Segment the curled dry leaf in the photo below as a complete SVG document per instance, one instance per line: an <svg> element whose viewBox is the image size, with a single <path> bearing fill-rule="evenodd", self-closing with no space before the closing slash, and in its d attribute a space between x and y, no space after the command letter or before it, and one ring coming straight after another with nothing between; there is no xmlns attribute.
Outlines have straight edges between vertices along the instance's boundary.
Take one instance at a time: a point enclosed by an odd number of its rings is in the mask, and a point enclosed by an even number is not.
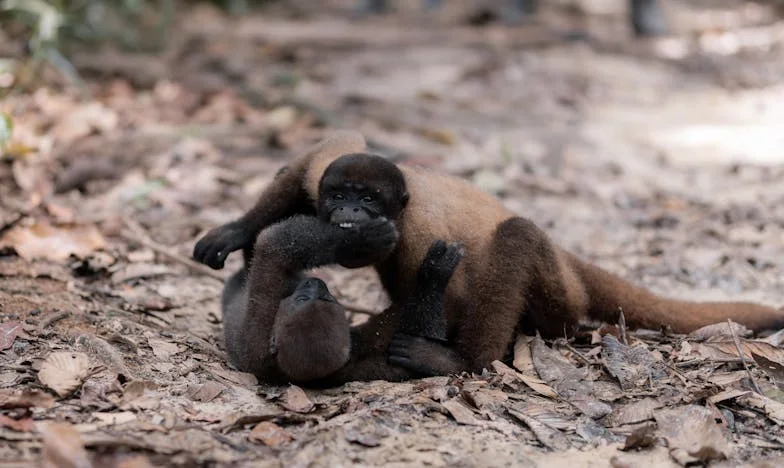
<svg viewBox="0 0 784 468"><path fill-rule="evenodd" d="M732 323L722 322L705 326L694 331L689 334L689 338L702 339L706 339L719 336L726 337L731 337L733 333L739 337L747 337L753 332L739 323L731 322Z"/></svg>
<svg viewBox="0 0 784 468"><path fill-rule="evenodd" d="M9 247L14 249L18 255L27 260L42 258L55 261L63 261L73 255L79 258L84 258L94 251L104 248L106 244L105 240L94 225L75 225L64 227L56 227L46 222L39 222L29 226L17 225L7 231L0 239L0 247Z"/></svg>
<svg viewBox="0 0 784 468"><path fill-rule="evenodd" d="M18 335L22 330L22 324L18 321L10 321L0 324L0 351L10 348Z"/></svg>
<svg viewBox="0 0 784 468"><path fill-rule="evenodd" d="M0 409L23 408L37 407L44 408L49 408L53 406L55 402L54 398L50 395L39 390L25 389L18 391L10 389L0 390Z"/></svg>
<svg viewBox="0 0 784 468"><path fill-rule="evenodd" d="M45 468L58 468L62 467L77 468L91 468L91 464L86 450L79 434L75 428L69 424L65 423L49 423L40 425L39 429L43 436L42 459L42 466Z"/></svg>
<svg viewBox="0 0 784 468"><path fill-rule="evenodd" d="M450 414L458 424L465 425L475 425L479 426L483 425L482 421L476 418L473 411L460 400L462 399L454 398L441 404Z"/></svg>
<svg viewBox="0 0 784 468"><path fill-rule="evenodd" d="M84 380L87 376L90 368L89 359L86 354L78 352L52 352L44 361L38 374L39 380L45 385L56 392L58 396L63 397L67 396L80 387Z"/></svg>
<svg viewBox="0 0 784 468"><path fill-rule="evenodd" d="M672 457L678 462L684 465L691 463L700 462L704 463L713 460L725 459L730 454L730 446L720 427L715 421L713 413L705 407L690 405L682 407L661 410L655 413L655 418L661 435L666 440Z"/></svg>
<svg viewBox="0 0 784 468"><path fill-rule="evenodd" d="M286 410L302 413L310 412L315 406L304 391L299 387L295 385L291 385L283 395L281 404Z"/></svg>
<svg viewBox="0 0 784 468"><path fill-rule="evenodd" d="M263 421L256 425L253 430L249 433L248 437L251 442L259 442L267 446L274 448L280 447L294 439L294 438L288 431L272 422L268 421Z"/></svg>
<svg viewBox="0 0 784 468"><path fill-rule="evenodd" d="M25 417L20 419L14 419L0 414L0 427L6 427L12 430L19 432L29 432L33 430L34 426L33 420L29 417Z"/></svg>

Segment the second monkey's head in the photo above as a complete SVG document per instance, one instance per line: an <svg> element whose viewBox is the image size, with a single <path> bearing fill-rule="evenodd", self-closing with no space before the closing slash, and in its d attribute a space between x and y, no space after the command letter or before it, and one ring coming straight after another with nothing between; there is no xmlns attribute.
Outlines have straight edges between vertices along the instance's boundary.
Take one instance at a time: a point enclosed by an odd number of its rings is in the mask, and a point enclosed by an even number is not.
<svg viewBox="0 0 784 468"><path fill-rule="evenodd" d="M318 203L318 216L323 220L345 228L382 216L392 220L397 220L409 199L403 174L395 164L379 156L363 153L356 153L342 156L331 163L322 175L319 186Z"/></svg>
<svg viewBox="0 0 784 468"><path fill-rule="evenodd" d="M273 332L276 360L281 371L294 381L305 382L325 377L341 368L349 359L351 345L350 340L349 324L345 310L334 298L323 281L316 278L306 278L300 282L293 293L281 301L274 321Z"/></svg>

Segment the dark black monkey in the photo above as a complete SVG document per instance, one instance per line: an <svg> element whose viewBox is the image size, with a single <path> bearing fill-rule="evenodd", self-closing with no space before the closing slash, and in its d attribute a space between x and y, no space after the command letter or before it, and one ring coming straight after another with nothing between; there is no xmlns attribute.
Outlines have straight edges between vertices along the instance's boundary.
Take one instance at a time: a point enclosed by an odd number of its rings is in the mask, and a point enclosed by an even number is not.
<svg viewBox="0 0 784 468"><path fill-rule="evenodd" d="M222 298L225 341L231 363L241 370L253 373L266 382L291 381L315 385L336 384L349 380L387 379L398 380L416 376L416 366L409 366L411 371L386 363L386 347L395 328L409 335L421 336L440 341L446 338L446 325L443 313L443 295L450 277L463 253L458 246L439 241L433 243L418 272L418 284L404 308L393 307L360 326L350 330L345 310L331 295L323 281L303 276L302 271L312 267L334 263L345 263L368 252L385 251L396 242L397 234L392 223L381 217L364 220L361 226L341 227L323 222L312 216L295 216L271 226L260 233L252 257L246 257L245 266L228 280Z"/></svg>

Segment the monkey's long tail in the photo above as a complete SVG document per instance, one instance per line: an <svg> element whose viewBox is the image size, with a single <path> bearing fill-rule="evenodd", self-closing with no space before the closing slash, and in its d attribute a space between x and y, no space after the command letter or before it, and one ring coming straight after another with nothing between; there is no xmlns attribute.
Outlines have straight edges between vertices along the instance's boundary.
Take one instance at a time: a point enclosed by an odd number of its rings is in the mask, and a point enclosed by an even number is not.
<svg viewBox="0 0 784 468"><path fill-rule="evenodd" d="M754 330L775 329L784 328L784 310L746 302L694 302L663 298L630 283L613 274L570 255L570 263L583 281L589 300L587 313L589 317L616 324L622 309L627 324L632 327L655 329L667 324L675 333L686 333L710 324L732 320Z"/></svg>

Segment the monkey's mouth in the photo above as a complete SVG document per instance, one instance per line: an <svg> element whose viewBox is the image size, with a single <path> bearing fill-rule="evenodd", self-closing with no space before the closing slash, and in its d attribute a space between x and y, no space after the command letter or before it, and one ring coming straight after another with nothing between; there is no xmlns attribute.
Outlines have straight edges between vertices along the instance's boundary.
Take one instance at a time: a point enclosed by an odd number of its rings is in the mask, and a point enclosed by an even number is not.
<svg viewBox="0 0 784 468"><path fill-rule="evenodd" d="M357 223L346 222L342 222L337 225L341 228L346 229L348 229L353 228L356 224Z"/></svg>

